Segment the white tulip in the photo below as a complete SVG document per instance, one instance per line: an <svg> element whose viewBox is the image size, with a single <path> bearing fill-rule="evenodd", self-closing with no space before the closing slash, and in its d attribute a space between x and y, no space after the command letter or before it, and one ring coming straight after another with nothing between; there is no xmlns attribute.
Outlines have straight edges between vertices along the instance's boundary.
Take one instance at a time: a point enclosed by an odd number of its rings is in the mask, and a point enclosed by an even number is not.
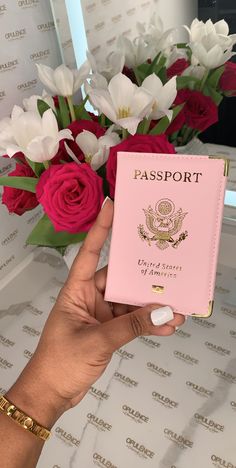
<svg viewBox="0 0 236 468"><path fill-rule="evenodd" d="M214 69L222 65L231 58L235 54L229 49L224 51L220 45L216 43L212 48L205 47L203 43L191 43L190 46L192 50L193 56L193 60L203 66L207 69Z"/></svg>
<svg viewBox="0 0 236 468"><path fill-rule="evenodd" d="M218 44L224 49L228 48L232 48L236 41L236 35L229 35L229 26L225 20L221 20L214 24L210 19L205 22L199 21L196 17L193 21L190 27L184 26L189 33L190 43L193 43L205 41L211 41L212 45Z"/></svg>
<svg viewBox="0 0 236 468"><path fill-rule="evenodd" d="M108 117L112 121L121 127L126 129L133 135L135 134L138 126L142 119L150 113L154 100L152 96L142 87L138 87L128 78L120 73L111 79L107 90L97 89L91 89L89 93L89 98L92 104Z"/></svg>
<svg viewBox="0 0 236 468"><path fill-rule="evenodd" d="M188 55L186 49L182 48L179 48L175 46L173 47L171 47L165 51L164 55L165 55L167 60L166 63L166 68L168 68L174 64L177 60L182 59L188 60Z"/></svg>
<svg viewBox="0 0 236 468"><path fill-rule="evenodd" d="M88 97L90 94L94 89L97 90L101 89L106 90L108 89L108 83L105 77L102 75L98 73L95 73L89 76L89 82L87 81L85 82L84 87L85 92ZM100 115L99 109L96 108L94 104L93 103L93 107Z"/></svg>
<svg viewBox="0 0 236 468"><path fill-rule="evenodd" d="M44 85L54 94L66 97L72 96L77 92L84 82L89 75L90 67L89 63L87 61L77 70L71 70L63 64L58 67L54 70L50 67L42 64L36 64L37 66L39 78Z"/></svg>
<svg viewBox="0 0 236 468"><path fill-rule="evenodd" d="M89 81L86 81L84 85L84 87L86 95L89 95L90 91L94 89L103 89L107 90L108 86L108 82L104 76L98 73L93 73L95 74L91 74L88 78Z"/></svg>
<svg viewBox="0 0 236 468"><path fill-rule="evenodd" d="M14 156L16 153L21 152L29 159L35 162L42 162L50 160L56 155L59 149L59 141L63 139L73 139L71 131L67 129L59 131L56 117L51 109L47 110L41 118L38 112L26 111L26 112L18 106L14 106L11 117L8 122L8 129L0 133L0 146L4 149L6 154L10 157ZM8 132L9 137L8 141L5 137L6 132Z"/></svg>
<svg viewBox="0 0 236 468"><path fill-rule="evenodd" d="M125 58L123 53L121 51L117 51L111 52L108 56L105 61L103 61L96 59L94 55L89 51L87 51L87 57L90 64L92 70L95 74L99 74L103 76L109 81L110 81L112 77L121 72L122 72L125 62Z"/></svg>
<svg viewBox="0 0 236 468"><path fill-rule="evenodd" d="M148 118L156 120L166 115L170 121L172 120L173 112L170 108L174 101L177 95L177 89L176 76L172 78L164 85L162 83L159 77L154 74L148 76L142 83L142 87L150 93L153 97L154 101L151 112Z"/></svg>
<svg viewBox="0 0 236 468"><path fill-rule="evenodd" d="M206 70L206 68L200 65L191 65L187 68L186 68L182 74L182 76L190 76L196 78L200 80L202 80L205 74Z"/></svg>
<svg viewBox="0 0 236 468"><path fill-rule="evenodd" d="M139 37L132 41L124 36L120 36L117 42L118 47L120 48L125 57L125 65L130 68L135 68L140 65L144 63L149 59L153 59L155 56L155 50L152 44L147 44L143 38Z"/></svg>
<svg viewBox="0 0 236 468"><path fill-rule="evenodd" d="M177 41L175 34L177 30L172 28L164 32L164 25L162 20L158 14L154 13L152 16L150 21L147 27L146 27L140 23L137 24L137 28L141 37L143 38L148 45L154 49L156 55L161 52L164 52L175 44Z"/></svg>
<svg viewBox="0 0 236 468"><path fill-rule="evenodd" d="M236 41L236 35L229 35L229 28L227 23L223 20L220 21L214 24L210 19L205 23L195 18L189 29L186 25L185 27L189 34L190 43L189 44L193 54L192 59L192 65L197 65L199 64L209 70L216 68L222 65L234 55L232 49Z"/></svg>
<svg viewBox="0 0 236 468"><path fill-rule="evenodd" d="M35 112L38 111L38 100L41 100L45 102L54 112L56 111L53 98L44 90L43 91L42 96L36 95L32 95L31 97L23 99L23 105L25 110L27 111L31 111Z"/></svg>
<svg viewBox="0 0 236 468"><path fill-rule="evenodd" d="M76 138L76 142L84 154L86 162L88 162L95 171L105 164L108 158L109 154L110 147L117 145L120 141L119 136L115 133L106 134L98 139L93 133L85 130L79 134Z"/></svg>

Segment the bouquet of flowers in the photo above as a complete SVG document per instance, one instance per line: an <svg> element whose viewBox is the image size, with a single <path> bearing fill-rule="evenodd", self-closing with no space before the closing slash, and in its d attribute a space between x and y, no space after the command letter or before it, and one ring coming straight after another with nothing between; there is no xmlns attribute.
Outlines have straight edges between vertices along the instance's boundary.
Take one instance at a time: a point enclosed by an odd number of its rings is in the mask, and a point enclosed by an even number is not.
<svg viewBox="0 0 236 468"><path fill-rule="evenodd" d="M23 108L14 106L11 116L0 120L0 155L15 159L15 169L6 177L0 178L0 185L4 185L2 201L11 213L22 214L40 204L45 214L35 227L27 240L29 244L53 247L63 252L66 246L83 240L96 218L106 196L114 197L117 151L126 151L162 153L175 153L175 146L184 145L218 120L218 107L223 97L236 95L236 64L228 60L234 55L233 47L236 42L236 35L230 35L227 23L223 20L213 24L210 19L205 23L195 18L190 27L184 26L190 38L187 43L177 43L175 39L176 30L164 31L163 22L155 15L148 26L138 24L139 37L132 41L124 36L119 38L116 50L108 56L105 62L99 62L89 51L87 61L77 70L71 70L64 65L59 66L55 71L44 65L37 65L39 77L51 95L45 90L42 96L33 96L23 101ZM80 104L75 105L72 98L82 86L85 97ZM93 106L94 112L86 110L87 100Z"/></svg>

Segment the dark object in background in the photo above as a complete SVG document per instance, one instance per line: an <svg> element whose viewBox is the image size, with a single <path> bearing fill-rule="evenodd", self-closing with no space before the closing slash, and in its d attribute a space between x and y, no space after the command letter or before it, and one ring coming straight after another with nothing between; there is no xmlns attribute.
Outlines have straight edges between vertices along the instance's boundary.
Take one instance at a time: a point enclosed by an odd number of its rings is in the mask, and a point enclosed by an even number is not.
<svg viewBox="0 0 236 468"><path fill-rule="evenodd" d="M219 122L213 125L200 135L201 141L206 142L219 144L236 147L236 97L228 97L223 99L223 100L219 107Z"/></svg>
<svg viewBox="0 0 236 468"><path fill-rule="evenodd" d="M219 122L208 129L203 133L202 133L200 137L203 142L208 142L227 145L236 147L236 97L224 98L219 108ZM229 25L230 30L230 34L236 33L236 0L199 0L199 19L206 21L210 18L214 23L224 18ZM236 55L231 59L236 63ZM236 50L235 46L233 50Z"/></svg>
<svg viewBox="0 0 236 468"><path fill-rule="evenodd" d="M236 0L199 0L199 20L207 21L210 17L214 23L224 18L229 25L230 35L236 32Z"/></svg>

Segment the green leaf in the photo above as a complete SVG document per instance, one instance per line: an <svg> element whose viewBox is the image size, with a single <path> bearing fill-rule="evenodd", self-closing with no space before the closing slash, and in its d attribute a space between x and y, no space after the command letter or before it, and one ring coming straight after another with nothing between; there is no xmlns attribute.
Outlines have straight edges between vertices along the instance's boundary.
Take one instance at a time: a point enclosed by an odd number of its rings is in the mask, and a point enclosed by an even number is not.
<svg viewBox="0 0 236 468"><path fill-rule="evenodd" d="M164 68L166 63L167 59L165 56L161 56L160 60L159 61L155 66L151 72L151 73L148 74L154 73L159 76L160 71Z"/></svg>
<svg viewBox="0 0 236 468"><path fill-rule="evenodd" d="M41 163L36 162L29 160L31 159L26 158L27 162L37 177L41 177L40 176L44 170L45 168L43 164Z"/></svg>
<svg viewBox="0 0 236 468"><path fill-rule="evenodd" d="M164 85L168 80L167 73L167 71L166 67L164 67L158 72L158 76Z"/></svg>
<svg viewBox="0 0 236 468"><path fill-rule="evenodd" d="M69 245L75 243L82 241L86 237L87 233L83 232L82 233L72 234L65 231L57 232L54 228L50 220L47 215L44 215L42 219L38 223L33 230L27 239L26 243L32 245L36 245L52 247L61 248Z"/></svg>
<svg viewBox="0 0 236 468"><path fill-rule="evenodd" d="M152 74L153 73L155 69L161 54L160 51L156 56L152 62L149 67L149 74Z"/></svg>
<svg viewBox="0 0 236 468"><path fill-rule="evenodd" d="M222 66L212 72L209 77L207 81L207 84L214 89L216 89L217 88L221 77L225 69L225 65Z"/></svg>
<svg viewBox="0 0 236 468"><path fill-rule="evenodd" d="M0 177L0 186L4 186L11 187L18 189L24 190L35 193L36 191L36 186L38 182L38 179L29 177L7 176L3 176L5 177Z"/></svg>
<svg viewBox="0 0 236 468"><path fill-rule="evenodd" d="M59 107L60 111L61 119L63 128L67 128L70 123L71 123L70 119L70 115L69 110L67 105L66 100L63 96L58 96Z"/></svg>
<svg viewBox="0 0 236 468"><path fill-rule="evenodd" d="M204 94L208 96L210 96L217 106L220 104L223 98L223 96L218 92L214 89L208 86L205 86L204 89Z"/></svg>
<svg viewBox="0 0 236 468"><path fill-rule="evenodd" d="M182 105L179 105L174 108L173 109L173 115L171 123L168 118L166 116L161 119L157 124L149 133L149 134L154 135L159 135L165 132L183 108L184 104L180 104Z"/></svg>
<svg viewBox="0 0 236 468"><path fill-rule="evenodd" d="M37 100L37 105L40 116L42 117L44 113L45 112L50 109L51 109L49 105L44 101L40 99Z"/></svg>
<svg viewBox="0 0 236 468"><path fill-rule="evenodd" d="M102 178L103 182L103 189L104 197L109 196L110 196L110 191L109 184L106 177L106 163L97 170L97 174Z"/></svg>
<svg viewBox="0 0 236 468"><path fill-rule="evenodd" d="M145 119L141 121L138 126L137 131L136 133L139 134L144 134L144 131L146 124L147 119Z"/></svg>
<svg viewBox="0 0 236 468"><path fill-rule="evenodd" d="M178 43L177 42L176 47L181 49L181 48L185 49L189 49L189 47L187 43Z"/></svg>
<svg viewBox="0 0 236 468"><path fill-rule="evenodd" d="M57 120L59 128L62 128L62 123L60 113L58 109L56 109L56 112L44 101L40 99L37 100L37 105L40 116L42 117L44 113L45 112L50 109L52 110Z"/></svg>
<svg viewBox="0 0 236 468"><path fill-rule="evenodd" d="M89 120L91 121L92 119L88 112L87 111L84 107L83 103L82 105L75 105L74 108L77 121L78 120Z"/></svg>
<svg viewBox="0 0 236 468"><path fill-rule="evenodd" d="M191 76L177 76L177 89L179 90L183 88L190 87L191 89L191 85L196 83L200 84L201 82L200 80L195 77Z"/></svg>

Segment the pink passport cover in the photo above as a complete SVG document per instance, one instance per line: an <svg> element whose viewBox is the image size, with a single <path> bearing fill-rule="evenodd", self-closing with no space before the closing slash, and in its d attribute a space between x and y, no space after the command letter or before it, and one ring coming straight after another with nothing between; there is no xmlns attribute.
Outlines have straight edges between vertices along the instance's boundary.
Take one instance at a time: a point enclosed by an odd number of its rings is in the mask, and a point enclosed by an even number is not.
<svg viewBox="0 0 236 468"><path fill-rule="evenodd" d="M209 316L209 305L213 298L225 192L226 179L224 175L225 161L221 159L214 159L203 156L134 153L118 152L114 215L105 299L109 301L143 306L149 303L157 303L171 306L174 311L186 315L196 314L202 316Z"/></svg>

